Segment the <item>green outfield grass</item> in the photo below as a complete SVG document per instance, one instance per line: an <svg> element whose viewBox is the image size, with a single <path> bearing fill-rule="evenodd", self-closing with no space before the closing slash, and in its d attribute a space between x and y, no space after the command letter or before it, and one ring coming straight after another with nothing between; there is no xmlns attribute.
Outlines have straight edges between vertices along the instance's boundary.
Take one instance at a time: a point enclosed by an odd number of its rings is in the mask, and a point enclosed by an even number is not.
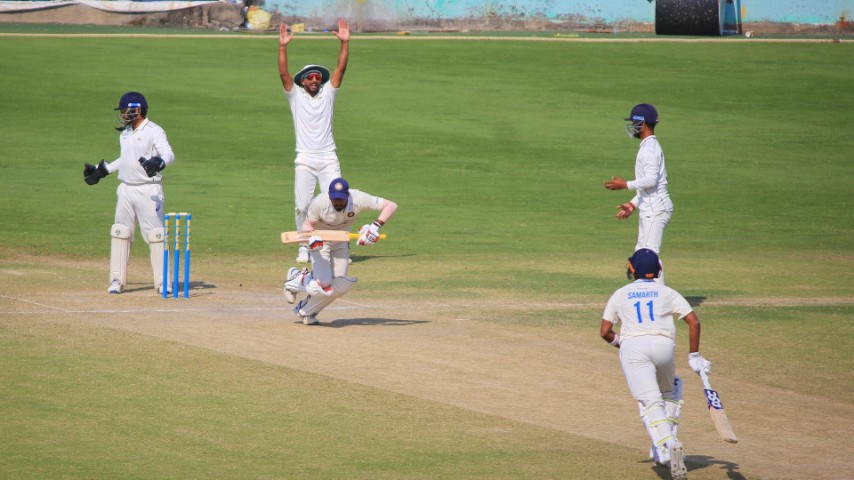
<svg viewBox="0 0 854 480"><path fill-rule="evenodd" d="M849 43L601 43L509 41L393 41L355 37L334 120L343 173L353 187L396 201L401 209L383 230L391 238L372 250L356 250L361 295L372 297L479 299L605 300L623 281L624 262L636 243L636 218L620 223L612 215L631 194L605 190L601 182L613 175L632 178L637 142L625 137L623 119L636 102L654 103L662 117L657 133L665 151L675 212L661 251L669 284L691 299L704 323L704 342L719 353L715 365L748 378L751 366L767 371L756 383L852 403L854 305L825 305L825 299L851 298L854 279L853 149L854 47ZM104 329L62 326L5 315L0 320L0 412L11 418L0 429L0 476L18 478L642 478L650 467L635 463L635 452L608 451L609 460L594 473L580 459L603 446L582 438L282 368ZM31 255L73 262L101 258L106 276L117 180L113 175L92 188L82 181L83 164L119 156L112 110L123 91L140 90L149 98L149 118L164 127L178 158L164 173L167 210L193 213L193 261L200 273L231 264L234 274L277 280L295 252L278 243L279 231L292 230L293 126L277 73L275 36L215 38L0 37L0 192L0 269L28 270ZM491 320L540 330L561 329L595 337L600 309L556 310L550 308ZM296 38L290 50L291 65L334 64L338 41ZM307 398L324 409L295 412L293 405ZM174 400L150 412L153 398ZM791 299L812 299L816 306L791 305ZM146 255L138 235L132 256Z"/></svg>

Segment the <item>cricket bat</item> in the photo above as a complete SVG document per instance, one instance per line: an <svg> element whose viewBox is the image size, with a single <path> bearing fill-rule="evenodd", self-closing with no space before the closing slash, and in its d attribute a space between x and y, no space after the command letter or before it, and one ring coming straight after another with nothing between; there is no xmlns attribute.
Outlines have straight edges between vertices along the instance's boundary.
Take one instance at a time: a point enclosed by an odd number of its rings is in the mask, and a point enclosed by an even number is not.
<svg viewBox="0 0 854 480"><path fill-rule="evenodd" d="M738 439L732 429L719 396L717 392L711 388L708 376L702 369L699 373L703 383L708 406L713 423L720 436L724 441L732 443L738 443Z"/></svg>
<svg viewBox="0 0 854 480"><path fill-rule="evenodd" d="M307 242L313 236L319 236L325 241L332 241L339 242L348 241L351 239L358 239L360 235L357 233L353 233L341 230L316 230L312 231L290 231L281 233L281 240L284 244ZM385 239L387 234L381 234L379 239Z"/></svg>

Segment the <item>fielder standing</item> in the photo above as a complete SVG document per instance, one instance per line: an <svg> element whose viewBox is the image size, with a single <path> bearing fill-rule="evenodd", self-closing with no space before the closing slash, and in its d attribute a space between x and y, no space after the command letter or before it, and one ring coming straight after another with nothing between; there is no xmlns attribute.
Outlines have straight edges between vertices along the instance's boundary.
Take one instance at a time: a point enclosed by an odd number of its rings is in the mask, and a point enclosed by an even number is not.
<svg viewBox="0 0 854 480"><path fill-rule="evenodd" d="M289 303L294 303L298 293L309 294L294 309L294 313L307 325L318 324L317 314L348 291L356 279L347 277L349 261L349 242L325 242L319 237L313 236L308 240L313 271L290 268L284 287L284 293ZM363 225L359 231L360 236L357 241L358 245L371 246L380 239L379 230L393 215L397 209L397 203L354 189L350 189L347 181L338 177L329 184L328 193L321 193L312 200L307 212L307 217L300 230L304 231L323 230L336 230L349 231L351 225L363 210L373 210L379 212L377 219L371 223Z"/></svg>
<svg viewBox="0 0 854 480"><path fill-rule="evenodd" d="M605 341L618 348L621 366L631 392L638 404L642 421L653 444L650 454L656 465L669 466L673 480L687 480L687 470L684 464L683 446L676 436L682 403L682 379L675 374L674 356L675 348L675 319L682 319L689 327L689 345L688 364L693 371L710 373L711 363L699 355L701 326L699 320L686 299L675 290L655 281L661 271L659 259L656 253L649 248L638 249L629 259L627 275L633 282L615 291L610 298L604 311L599 333ZM621 323L620 334L614 333L613 326Z"/></svg>
<svg viewBox="0 0 854 480"><path fill-rule="evenodd" d="M137 92L127 92L120 98L116 119L120 133L120 157L109 163L102 159L97 166L86 163L84 169L84 178L87 184L94 185L111 173L118 172L117 204L111 234L110 282L108 293L120 294L127 285L127 270L134 229L138 222L144 240L149 246L155 288L158 294L163 292L163 249L164 233L163 214L164 196L162 188L162 170L174 162L175 157L164 130L147 118L148 105L144 96Z"/></svg>
<svg viewBox="0 0 854 480"><path fill-rule="evenodd" d="M628 202L617 206L619 210L616 219L627 219L635 210L639 210L638 237L635 249L648 248L659 255L664 231L672 216L673 206L667 188L668 182L664 154L656 136L654 130L659 121L656 109L651 104L640 104L633 107L629 118L624 120L632 122L625 127L628 137L641 139L635 165L635 180L627 181L615 176L604 182L605 189L614 190L628 189L637 191L634 198ZM663 272L658 281L663 282Z"/></svg>
<svg viewBox="0 0 854 480"><path fill-rule="evenodd" d="M280 78L292 112L295 134L296 149L294 195L295 201L295 228L300 229L305 221L307 209L318 185L322 194L333 179L341 177L341 170L333 133L333 106L348 63L350 30L347 21L339 20L338 31L333 32L341 42L336 68L331 74L325 67L318 65L307 65L293 76L288 71L287 48L295 34L288 32L286 24L280 24L278 62ZM309 257L307 246L301 243L296 262L309 262Z"/></svg>

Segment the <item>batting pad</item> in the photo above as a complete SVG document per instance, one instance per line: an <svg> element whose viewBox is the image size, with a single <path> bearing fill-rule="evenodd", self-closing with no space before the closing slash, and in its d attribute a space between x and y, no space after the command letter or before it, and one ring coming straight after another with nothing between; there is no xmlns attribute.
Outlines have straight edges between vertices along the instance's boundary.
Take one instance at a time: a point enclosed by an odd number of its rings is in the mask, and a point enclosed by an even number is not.
<svg viewBox="0 0 854 480"><path fill-rule="evenodd" d="M114 224L111 228L111 247L110 270L110 282L118 278L123 288L127 283L127 268L129 257L132 234L132 230L127 226L120 224Z"/></svg>
<svg viewBox="0 0 854 480"><path fill-rule="evenodd" d="M164 238L164 228L156 228L148 231L147 238L150 250L150 259L152 267L154 287L156 291L163 285L163 268L164 250L163 246Z"/></svg>

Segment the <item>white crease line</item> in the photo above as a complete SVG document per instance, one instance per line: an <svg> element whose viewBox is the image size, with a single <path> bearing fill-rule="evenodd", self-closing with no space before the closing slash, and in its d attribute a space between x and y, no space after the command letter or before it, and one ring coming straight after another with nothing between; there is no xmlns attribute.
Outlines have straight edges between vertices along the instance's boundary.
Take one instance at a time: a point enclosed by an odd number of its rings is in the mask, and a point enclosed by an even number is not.
<svg viewBox="0 0 854 480"><path fill-rule="evenodd" d="M32 301L28 300L11 297L3 295L0 295L0 298L2 298L17 302L27 303L55 311L59 311L68 312L68 310L59 307L55 307Z"/></svg>

